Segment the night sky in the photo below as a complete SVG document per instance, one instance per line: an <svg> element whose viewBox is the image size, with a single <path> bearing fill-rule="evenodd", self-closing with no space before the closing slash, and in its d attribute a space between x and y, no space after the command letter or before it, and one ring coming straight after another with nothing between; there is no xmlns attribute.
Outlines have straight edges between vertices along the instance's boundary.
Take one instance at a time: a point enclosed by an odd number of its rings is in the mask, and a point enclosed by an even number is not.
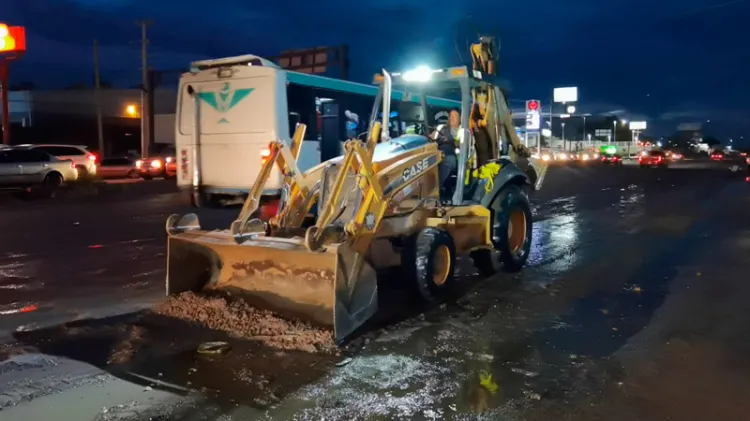
<svg viewBox="0 0 750 421"><path fill-rule="evenodd" d="M349 1L333 0L324 1L156 0L3 0L0 21L27 27L28 54L12 67L12 82L33 81L37 87L60 87L76 82L92 83L92 39L100 39L102 79L126 87L139 82L139 29L134 22L138 19L152 19L155 23L149 30L151 67L158 69L185 68L190 60L252 53L271 57L282 50L345 43L350 45L351 78L366 83L381 66L394 71L422 63L436 67L460 64L456 43L466 60L465 45L480 31L501 37L500 75L510 82L514 107L530 97L548 101L555 86L579 86L580 110L594 114L617 114L627 119L648 119L651 134L670 134L679 122L703 122L704 132L718 135L723 142L729 137L750 139L750 59L749 36L750 0L692 0L670 1L636 0L543 0L529 1L469 0L460 2L413 0Z"/></svg>

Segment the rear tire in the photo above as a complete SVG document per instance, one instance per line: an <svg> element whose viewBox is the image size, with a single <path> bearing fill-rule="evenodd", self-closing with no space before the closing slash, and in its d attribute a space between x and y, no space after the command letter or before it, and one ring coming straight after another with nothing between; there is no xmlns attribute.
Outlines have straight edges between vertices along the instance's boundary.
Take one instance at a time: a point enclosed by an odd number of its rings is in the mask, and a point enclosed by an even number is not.
<svg viewBox="0 0 750 421"><path fill-rule="evenodd" d="M406 272L410 274L415 281L415 291L424 302L435 302L446 298L452 293L455 281L455 246L451 235L444 230L429 227L424 229L411 238L406 248L405 263Z"/></svg>
<svg viewBox="0 0 750 421"><path fill-rule="evenodd" d="M528 258L531 248L533 225L532 214L528 196L524 194L520 187L515 185L509 185L500 192L493 202L492 208L494 209L492 238L494 247L501 253L500 259L506 272L516 272L524 266Z"/></svg>
<svg viewBox="0 0 750 421"><path fill-rule="evenodd" d="M32 187L31 191L33 196L45 198L54 198L59 187L62 184L63 180L61 175L57 173L48 173L45 177L42 183L36 189Z"/></svg>

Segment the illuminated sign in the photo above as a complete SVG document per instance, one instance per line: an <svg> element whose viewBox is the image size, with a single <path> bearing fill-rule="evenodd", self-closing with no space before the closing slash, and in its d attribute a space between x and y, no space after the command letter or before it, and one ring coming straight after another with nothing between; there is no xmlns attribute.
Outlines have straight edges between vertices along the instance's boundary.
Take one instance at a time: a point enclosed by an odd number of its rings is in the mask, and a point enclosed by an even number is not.
<svg viewBox="0 0 750 421"><path fill-rule="evenodd" d="M565 87L561 88L555 88L553 91L554 102L559 103L563 103L576 102L578 99L578 92L577 87Z"/></svg>
<svg viewBox="0 0 750 421"><path fill-rule="evenodd" d="M646 130L648 124L644 121L630 121L629 126L630 130Z"/></svg>
<svg viewBox="0 0 750 421"><path fill-rule="evenodd" d="M7 52L5 53L21 52L25 52L26 50L25 28L18 26L12 27L2 23L0 23L0 53Z"/></svg>

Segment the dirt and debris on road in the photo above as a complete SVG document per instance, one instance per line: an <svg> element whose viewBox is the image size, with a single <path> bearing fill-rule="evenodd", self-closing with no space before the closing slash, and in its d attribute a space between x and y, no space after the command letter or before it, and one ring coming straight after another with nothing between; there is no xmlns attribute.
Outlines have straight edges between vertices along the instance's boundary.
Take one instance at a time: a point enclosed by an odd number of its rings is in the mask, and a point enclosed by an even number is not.
<svg viewBox="0 0 750 421"><path fill-rule="evenodd" d="M201 296L189 291L169 298L152 309L154 313L198 324L204 327L225 332L240 339L259 341L269 346L285 350L295 350L311 352L336 353L336 348L330 331L314 327L303 322L284 319L271 312L254 308L242 301L229 301L225 298Z"/></svg>

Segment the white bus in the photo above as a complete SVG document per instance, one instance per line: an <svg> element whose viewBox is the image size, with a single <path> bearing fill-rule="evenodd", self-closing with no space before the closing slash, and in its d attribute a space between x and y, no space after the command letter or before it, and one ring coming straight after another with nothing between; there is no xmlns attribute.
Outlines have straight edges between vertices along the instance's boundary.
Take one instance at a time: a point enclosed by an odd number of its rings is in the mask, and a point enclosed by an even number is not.
<svg viewBox="0 0 750 421"><path fill-rule="evenodd" d="M252 55L193 62L190 71L180 77L175 130L178 187L191 192L194 205L218 204L218 199L247 194L256 178L270 141L281 138L289 141L298 122L306 124L307 129L298 160L298 167L304 171L324 161L341 155L344 141L367 131L374 99L379 89L375 86L284 70L268 60ZM394 93L391 110L391 138L411 130L426 130L418 124L426 120L418 114L420 97L404 98L403 93ZM450 109L460 108L460 102L441 98L428 97L429 121L444 122ZM266 197L280 195L281 175L275 168L263 192Z"/></svg>

